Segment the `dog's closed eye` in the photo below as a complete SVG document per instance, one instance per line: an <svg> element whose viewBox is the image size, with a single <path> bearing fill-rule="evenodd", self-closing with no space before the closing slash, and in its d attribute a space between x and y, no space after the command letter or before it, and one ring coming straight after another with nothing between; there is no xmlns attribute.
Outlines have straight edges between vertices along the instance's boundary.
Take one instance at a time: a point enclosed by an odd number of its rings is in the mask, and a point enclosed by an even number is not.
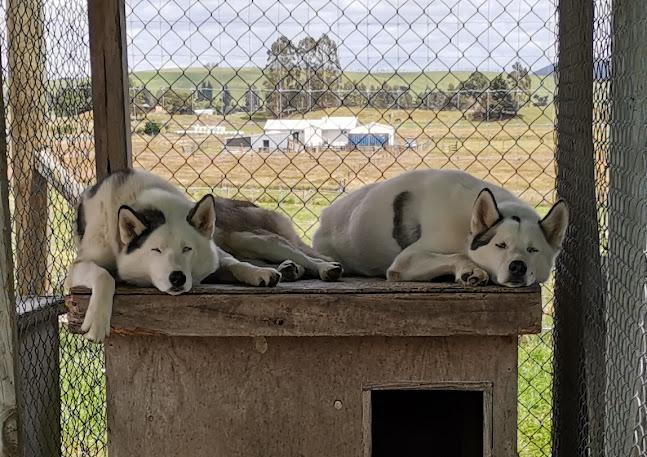
<svg viewBox="0 0 647 457"><path fill-rule="evenodd" d="M183 253L185 253L190 251L193 249L190 247L184 247L183 249Z"/></svg>
<svg viewBox="0 0 647 457"><path fill-rule="evenodd" d="M496 244L495 246L501 249L506 249L507 247L506 243L498 243L500 244Z"/></svg>
<svg viewBox="0 0 647 457"><path fill-rule="evenodd" d="M158 253L161 253L161 250L158 248L154 248L150 250L156 252Z"/></svg>
<svg viewBox="0 0 647 457"><path fill-rule="evenodd" d="M528 249L527 247L527 252L531 253L535 253L539 252L539 250L533 247L529 247Z"/></svg>

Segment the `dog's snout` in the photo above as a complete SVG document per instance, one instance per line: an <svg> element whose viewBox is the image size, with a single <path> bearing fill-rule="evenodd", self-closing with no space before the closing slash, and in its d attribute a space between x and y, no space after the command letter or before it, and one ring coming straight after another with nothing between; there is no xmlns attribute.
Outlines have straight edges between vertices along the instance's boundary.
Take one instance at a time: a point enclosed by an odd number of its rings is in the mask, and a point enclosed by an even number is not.
<svg viewBox="0 0 647 457"><path fill-rule="evenodd" d="M516 261L512 261L509 265L509 270L512 275L517 277L525 275L527 268L526 264L523 261L519 260L514 260Z"/></svg>
<svg viewBox="0 0 647 457"><path fill-rule="evenodd" d="M186 278L185 274L181 271L173 271L169 276L169 280L172 286L175 287L182 287L186 282Z"/></svg>

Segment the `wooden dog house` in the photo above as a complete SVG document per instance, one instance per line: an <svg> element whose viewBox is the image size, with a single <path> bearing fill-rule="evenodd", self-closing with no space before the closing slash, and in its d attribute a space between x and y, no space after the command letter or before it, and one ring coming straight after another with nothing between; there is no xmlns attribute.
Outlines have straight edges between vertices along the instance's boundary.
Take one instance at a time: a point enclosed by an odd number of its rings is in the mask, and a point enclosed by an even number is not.
<svg viewBox="0 0 647 457"><path fill-rule="evenodd" d="M311 281L281 284L273 289L224 285L196 287L189 295L169 296L152 289L119 288L115 296L111 336L105 341L109 452L111 457L189 455L193 457L266 456L278 457L483 456L510 457L517 456L517 340L519 334L538 333L541 328L541 300L539 287L512 289L493 286L473 288L437 283L389 283L378 280L346 279L336 284ZM90 291L75 288L67 301L70 329L80 328Z"/></svg>

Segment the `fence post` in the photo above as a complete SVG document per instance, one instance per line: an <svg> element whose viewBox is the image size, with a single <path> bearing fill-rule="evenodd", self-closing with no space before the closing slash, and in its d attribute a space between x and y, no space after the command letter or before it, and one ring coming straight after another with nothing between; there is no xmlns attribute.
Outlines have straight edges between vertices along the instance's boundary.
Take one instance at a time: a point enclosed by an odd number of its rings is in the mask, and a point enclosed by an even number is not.
<svg viewBox="0 0 647 457"><path fill-rule="evenodd" d="M46 102L45 43L43 32L45 18L41 0L9 0L7 6L10 124L9 134L13 163L12 169L15 192L14 216L16 240L16 268L20 275L17 285L17 296L46 296L48 286L47 263L48 250L47 243L47 223L48 217L47 200L47 182L37 171L35 162L36 152L43 149L46 132Z"/></svg>
<svg viewBox="0 0 647 457"><path fill-rule="evenodd" d="M644 455L647 423L647 412L644 407L646 378L645 367L647 360L644 331L645 311L645 244L647 237L645 225L647 210L645 199L645 177L647 172L645 146L647 139L645 120L647 116L647 89L645 82L647 4L643 1L613 1L613 51L611 65L611 121L609 153L609 198L608 202L609 244L608 264L609 272L608 336L606 348L609 365L607 372L608 387L606 401L607 430L606 455Z"/></svg>
<svg viewBox="0 0 647 457"><path fill-rule="evenodd" d="M0 457L18 457L22 455L20 408L18 391L19 379L17 375L18 349L16 318L16 308L14 290L13 263L11 245L11 229L8 192L7 146L4 133L0 138ZM4 104L0 98L0 126L5 129L4 114ZM2 76L0 72L0 87L2 87Z"/></svg>
<svg viewBox="0 0 647 457"><path fill-rule="evenodd" d="M601 402L604 394L604 345L605 335L604 312L605 283L601 270L596 184L595 155L593 145L593 36L594 0L559 0L559 48L557 112L557 194L569 204L570 218L569 229L557 263L555 289L555 334L553 420L553 456L558 457L602 456L604 439L604 407Z"/></svg>
<svg viewBox="0 0 647 457"><path fill-rule="evenodd" d="M88 4L90 45L95 141L95 155L98 180L114 171L126 169L132 166L130 117L129 112L129 84L128 77L125 8L125 0L90 0Z"/></svg>

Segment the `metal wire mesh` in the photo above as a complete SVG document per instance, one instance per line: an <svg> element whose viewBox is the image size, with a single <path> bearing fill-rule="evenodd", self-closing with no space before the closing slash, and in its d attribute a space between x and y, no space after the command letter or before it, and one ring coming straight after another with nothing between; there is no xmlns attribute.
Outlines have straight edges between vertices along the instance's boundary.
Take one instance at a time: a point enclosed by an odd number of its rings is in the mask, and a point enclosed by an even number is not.
<svg viewBox="0 0 647 457"><path fill-rule="evenodd" d="M559 13L565 20L561 27L568 34L560 43L559 76L558 189L571 206L572 221L558 265L555 299L556 303L555 454L574 456L638 456L647 453L647 380L645 376L646 344L645 319L647 312L645 297L645 228L647 201L645 197L645 144L644 129L647 95L644 89L645 62L641 55L647 41L647 8L645 2L624 2L601 0L585 5L581 2L563 2L565 9Z"/></svg>
<svg viewBox="0 0 647 457"><path fill-rule="evenodd" d="M251 200L289 215L307 241L314 232L320 211L333 200L362 185L420 167L459 168L506 187L545 213L554 199L554 0L473 0L420 2L375 0L311 2L257 1L230 2L134 0L127 2L128 49L134 166L156 172L198 197L207 192ZM7 107L10 131L14 235L16 244L17 286L21 291L22 335L34 346L21 353L25 372L36 373L32 399L25 399L25 423L42 432L42 441L27 440L33 455L55 455L59 434L63 455L101 456L106 454L103 358L101 349L59 329L55 310L62 296L62 280L72 256L72 204L79 187L94 181L94 168L86 1L70 0L63 9L54 0L20 2L16 0L7 7L8 18L2 39L3 49L10 49L17 34L30 44L20 52L29 71L18 81L20 62L10 57L2 62L9 86ZM531 457L551 454L552 324L552 283L544 286L545 312L543 333L519 340L519 455ZM28 303L41 303L49 318L39 321L26 314ZM21 240L42 240L40 252L21 251ZM60 392L53 386L38 383L48 375L60 382ZM32 100L22 122L15 110ZM40 321L50 323L50 332L43 336ZM50 417L39 411L40 405L49 405ZM18 28L11 18L29 21ZM11 15L12 4L21 6Z"/></svg>
<svg viewBox="0 0 647 457"><path fill-rule="evenodd" d="M74 255L73 230L72 225L75 202L81 188L94 180L93 137L87 15L87 3L82 0L67 1L64 8L58 1L10 0L2 5L1 47L9 152L9 174L19 335L19 347L24 433L24 455L38 457L60 455L101 455L105 446L105 397L102 367L102 349L66 332L64 322L59 320L59 307L63 299L63 284L67 268Z"/></svg>
<svg viewBox="0 0 647 457"><path fill-rule="evenodd" d="M210 3L143 0L130 2L127 10L134 166L154 171L183 187L195 198L209 192L229 197L247 199L289 215L307 241L315 231L320 211L335 199L360 186L420 167L458 168L505 186L545 213L554 197L554 2L541 0L429 2L370 0L366 1L284 2L273 0ZM519 454L526 457L551 454L552 342L552 285L545 285L545 328L541 335L521 339L519 354Z"/></svg>

